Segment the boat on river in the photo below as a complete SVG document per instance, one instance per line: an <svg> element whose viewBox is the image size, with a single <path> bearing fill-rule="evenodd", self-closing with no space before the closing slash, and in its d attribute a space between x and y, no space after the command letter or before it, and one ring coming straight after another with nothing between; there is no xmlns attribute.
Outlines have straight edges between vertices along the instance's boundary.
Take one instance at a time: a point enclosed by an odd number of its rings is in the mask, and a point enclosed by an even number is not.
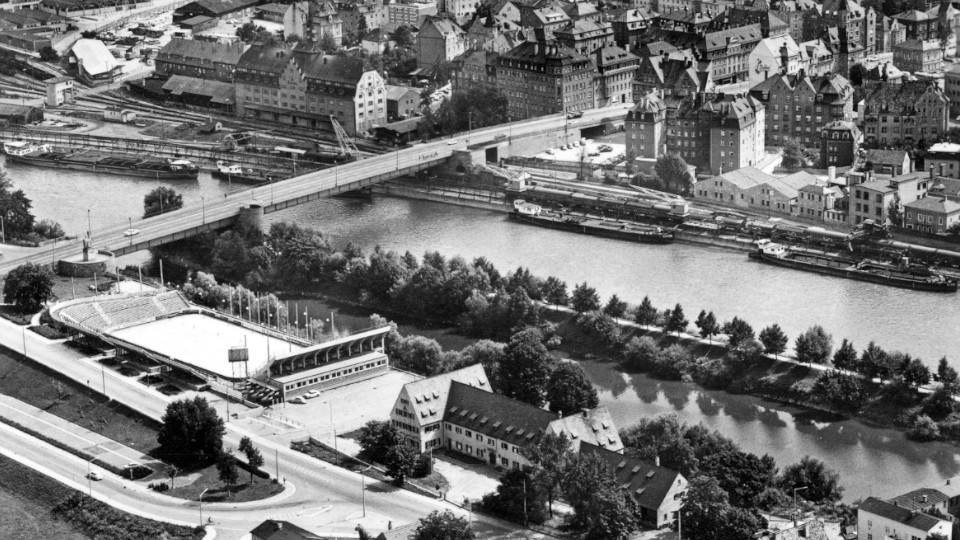
<svg viewBox="0 0 960 540"><path fill-rule="evenodd" d="M109 153L93 149L60 149L47 144L38 144L28 141L13 141L3 143L2 150L8 162L44 167L167 180L186 179L198 179L199 168L187 159L158 159L129 154Z"/></svg>
<svg viewBox="0 0 960 540"><path fill-rule="evenodd" d="M651 243L664 244L673 242L674 236L672 232L656 226L647 226L628 222L614 221L562 214L545 211L538 205L528 203L522 199L515 199L514 204L514 211L509 215L514 220L543 227L603 237L643 243Z"/></svg>
<svg viewBox="0 0 960 540"><path fill-rule="evenodd" d="M750 258L769 264L814 272L822 274L910 289L937 292L957 292L957 282L931 270L928 266L911 264L908 258L903 257L897 265L868 259L855 259L844 256L790 249L783 245L764 239L756 241L757 249L749 253Z"/></svg>
<svg viewBox="0 0 960 540"><path fill-rule="evenodd" d="M269 183L283 179L281 174L273 171L261 169L245 168L240 164L221 161L216 161L216 168L211 173L212 177L236 183L257 185Z"/></svg>

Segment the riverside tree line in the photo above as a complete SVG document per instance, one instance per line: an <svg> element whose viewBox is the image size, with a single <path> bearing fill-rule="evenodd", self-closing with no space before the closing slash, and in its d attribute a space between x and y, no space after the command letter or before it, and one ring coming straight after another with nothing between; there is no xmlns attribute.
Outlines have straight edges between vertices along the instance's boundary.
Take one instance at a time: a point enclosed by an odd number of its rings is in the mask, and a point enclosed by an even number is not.
<svg viewBox="0 0 960 540"><path fill-rule="evenodd" d="M233 285L218 284L212 275L197 272L183 289L195 302L222 309L236 306L238 287L293 293L320 290L354 299L387 312L405 313L422 319L455 324L479 341L459 351L445 351L434 339L393 334L387 341L393 365L430 376L480 362L489 374L494 391L550 410L571 412L598 405L597 394L579 363L561 362L548 352L572 335L588 336L596 346L621 357L626 368L650 370L663 377L686 378L708 372L719 381L761 358L763 347L747 323L738 318L721 324L711 313L702 313L696 324L710 341L723 332L729 336L724 355L701 359L669 333L680 336L690 325L681 305L660 312L648 299L634 309L614 295L604 305L594 289L585 283L568 290L566 283L555 277L539 278L523 268L503 274L482 256L470 261L433 252L418 256L376 248L368 255L352 243L337 250L319 232L286 223L274 223L267 233L245 229L201 237L166 252L187 258ZM660 455L663 465L679 470L691 480L691 499L684 512L684 527L692 532L724 530L733 538L745 538L764 525L755 509L775 507L786 502L785 493L798 485L819 485L802 496L811 502L831 506L840 496L839 476L812 457L779 471L772 458L742 452L736 444L701 426L684 426L673 416L644 421L621 432L629 453L650 461ZM524 520L547 519L554 499L563 496L577 511L570 524L593 538L624 538L637 527L639 516L633 503L616 489L611 473L574 455L554 455L549 459L531 456L532 468L507 472L500 490L484 499L484 506L492 512L520 521L517 509L529 505ZM372 422L361 433L361 444L368 458L386 465L397 482L427 472L423 458L400 448L398 433L386 422ZM665 331L659 343L648 336L630 336L636 329L623 329L617 320L629 317L644 326L659 326ZM576 312L571 324L550 322L550 311L568 305ZM786 337L765 328L766 341L786 343ZM816 332L804 334L801 343L809 341Z"/></svg>

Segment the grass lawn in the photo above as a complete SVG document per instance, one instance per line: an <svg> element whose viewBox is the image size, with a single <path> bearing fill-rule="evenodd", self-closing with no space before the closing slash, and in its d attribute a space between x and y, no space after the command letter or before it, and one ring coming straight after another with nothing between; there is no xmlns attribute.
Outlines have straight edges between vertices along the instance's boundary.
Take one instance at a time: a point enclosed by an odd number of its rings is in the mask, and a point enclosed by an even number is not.
<svg viewBox="0 0 960 540"><path fill-rule="evenodd" d="M178 479L174 481L175 489L163 493L167 495L188 500L197 500L204 490L209 489L204 495L203 502L245 502L263 499L284 491L284 485L274 484L272 480L264 479L254 475L252 484L250 484L250 473L242 468L238 469L239 477L239 483L231 487L228 491L225 485L219 480L216 466L212 465L200 471L202 476L190 485L181 487ZM169 477L163 478L158 476L157 480L169 483Z"/></svg>
<svg viewBox="0 0 960 540"><path fill-rule="evenodd" d="M4 457L0 457L0 526L0 536L6 540L34 540L42 538L55 538L59 540L89 540L89 538L71 525L53 517L50 512L54 507L69 496L70 490L64 486L30 469Z"/></svg>
<svg viewBox="0 0 960 540"><path fill-rule="evenodd" d="M0 350L0 392L42 409L47 412L84 427L146 454L156 447L157 425L114 401L109 401L86 387L69 380L28 360L22 360Z"/></svg>

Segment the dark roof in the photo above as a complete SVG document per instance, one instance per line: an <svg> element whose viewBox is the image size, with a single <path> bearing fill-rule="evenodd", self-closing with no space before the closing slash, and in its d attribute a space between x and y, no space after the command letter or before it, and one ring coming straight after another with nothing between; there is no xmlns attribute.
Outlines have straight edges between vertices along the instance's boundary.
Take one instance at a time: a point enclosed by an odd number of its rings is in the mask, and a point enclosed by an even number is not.
<svg viewBox="0 0 960 540"><path fill-rule="evenodd" d="M866 162L883 165L894 165L903 166L905 159L909 154L904 150L866 149Z"/></svg>
<svg viewBox="0 0 960 540"><path fill-rule="evenodd" d="M265 540L324 540L324 537L317 535L286 521L266 520L251 531L251 533L254 537L261 538Z"/></svg>
<svg viewBox="0 0 960 540"><path fill-rule="evenodd" d="M295 53L297 62L306 77L319 80L342 82L356 84L365 72L362 59L338 55L330 55L307 53Z"/></svg>
<svg viewBox="0 0 960 540"><path fill-rule="evenodd" d="M686 481L679 472L666 468L643 462L637 459L625 456L619 453L584 442L580 443L580 455L586 455L593 454L605 460L616 477L617 482L636 503L642 507L656 510L662 506L671 488L679 481L685 483Z"/></svg>
<svg viewBox="0 0 960 540"><path fill-rule="evenodd" d="M942 521L932 516L907 509L892 503L880 500L873 497L869 497L860 504L859 510L892 520L910 527L928 532Z"/></svg>
<svg viewBox="0 0 960 540"><path fill-rule="evenodd" d="M742 43L751 43L758 42L763 38L759 23L750 25L707 33L704 37L704 42L703 47L705 51L710 51L725 48L735 39Z"/></svg>
<svg viewBox="0 0 960 540"><path fill-rule="evenodd" d="M949 500L949 498L938 490L930 488L920 488L885 501L910 510L922 511L932 506ZM920 209L927 209L941 211L945 209L942 204L943 200L936 197L926 197L917 201L926 201L930 198L930 206L919 206ZM952 204L950 211L957 211L960 206L949 200Z"/></svg>
<svg viewBox="0 0 960 540"><path fill-rule="evenodd" d="M544 434L551 422L559 418L556 414L515 399L463 384L452 380L444 419L457 425L519 446L530 444Z"/></svg>
<svg viewBox="0 0 960 540"><path fill-rule="evenodd" d="M162 89L167 93L178 96L184 93L209 97L211 102L225 104L235 104L235 86L231 83L201 79L178 75L173 75L163 85Z"/></svg>
<svg viewBox="0 0 960 540"><path fill-rule="evenodd" d="M194 3L216 14L226 14L238 11L254 5L258 4L259 0L198 0Z"/></svg>
<svg viewBox="0 0 960 540"><path fill-rule="evenodd" d="M0 117L6 117L26 115L35 109L37 109L37 107L26 105L14 104L0 103Z"/></svg>
<svg viewBox="0 0 960 540"><path fill-rule="evenodd" d="M243 54L246 47L242 42L228 43L210 42L175 37L159 51L156 60L163 60L176 61L180 59L171 57L183 57L183 59L191 59L236 65Z"/></svg>
<svg viewBox="0 0 960 540"><path fill-rule="evenodd" d="M247 50L240 58L237 65L238 69L250 69L278 74L282 73L285 69L293 53L282 46L278 45L254 45Z"/></svg>
<svg viewBox="0 0 960 540"><path fill-rule="evenodd" d="M564 45L546 43L524 42L507 52L503 53L499 58L503 60L515 60L540 64L551 62L569 63L582 62L590 62L589 58Z"/></svg>

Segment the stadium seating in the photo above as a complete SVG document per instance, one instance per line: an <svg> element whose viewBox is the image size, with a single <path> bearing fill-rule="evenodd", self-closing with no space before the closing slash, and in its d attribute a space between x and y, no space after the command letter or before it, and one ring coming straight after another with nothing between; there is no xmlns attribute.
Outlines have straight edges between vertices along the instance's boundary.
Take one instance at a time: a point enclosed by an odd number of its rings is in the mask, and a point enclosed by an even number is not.
<svg viewBox="0 0 960 540"><path fill-rule="evenodd" d="M183 311L191 307L184 296L179 291L169 291L147 296L130 296L93 299L89 302L74 303L58 310L59 317L66 322L80 326L87 330L100 331L128 326L153 320Z"/></svg>

